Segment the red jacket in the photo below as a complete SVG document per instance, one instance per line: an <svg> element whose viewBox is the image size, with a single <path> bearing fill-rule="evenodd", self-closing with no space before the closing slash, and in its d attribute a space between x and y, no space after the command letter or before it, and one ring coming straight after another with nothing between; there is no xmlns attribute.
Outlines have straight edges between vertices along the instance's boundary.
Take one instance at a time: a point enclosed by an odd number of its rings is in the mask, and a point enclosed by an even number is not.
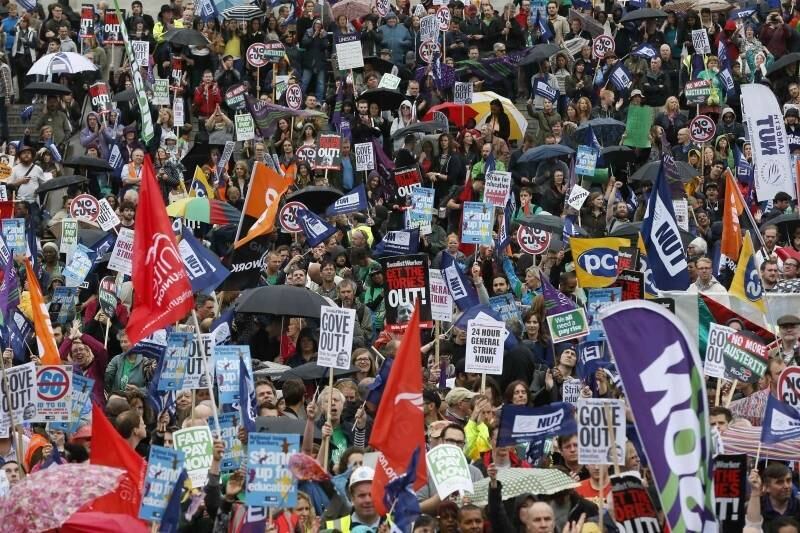
<svg viewBox="0 0 800 533"><path fill-rule="evenodd" d="M222 103L222 94L216 82L213 82L210 86L206 87L201 85L195 89L193 100L193 104L194 104L200 117L206 118L213 114L216 109L216 107Z"/></svg>

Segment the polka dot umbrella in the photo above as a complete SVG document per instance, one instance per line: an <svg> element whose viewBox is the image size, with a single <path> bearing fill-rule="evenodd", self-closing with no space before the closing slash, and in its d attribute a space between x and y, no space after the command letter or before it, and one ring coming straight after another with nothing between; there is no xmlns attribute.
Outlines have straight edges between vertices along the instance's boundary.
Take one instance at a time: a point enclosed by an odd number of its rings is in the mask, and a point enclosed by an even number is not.
<svg viewBox="0 0 800 533"><path fill-rule="evenodd" d="M552 495L562 491L577 487L578 483L561 471L554 469L530 468L498 468L497 479L501 484L502 500L508 500L527 493L538 495ZM473 504L480 506L488 505L488 492L490 480L488 477L474 483L474 494L469 497Z"/></svg>

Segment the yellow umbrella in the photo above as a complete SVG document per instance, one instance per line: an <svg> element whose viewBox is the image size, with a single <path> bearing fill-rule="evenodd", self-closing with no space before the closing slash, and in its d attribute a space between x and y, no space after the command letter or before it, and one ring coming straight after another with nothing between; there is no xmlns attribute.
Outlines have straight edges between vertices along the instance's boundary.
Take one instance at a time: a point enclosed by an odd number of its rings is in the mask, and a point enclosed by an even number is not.
<svg viewBox="0 0 800 533"><path fill-rule="evenodd" d="M510 123L510 133L509 140L522 140L527 129L527 121L515 106L512 101L491 91L473 93L473 103L468 105L478 113L475 119L478 128L487 122L490 116L490 102L496 98L500 101L505 112L508 115Z"/></svg>

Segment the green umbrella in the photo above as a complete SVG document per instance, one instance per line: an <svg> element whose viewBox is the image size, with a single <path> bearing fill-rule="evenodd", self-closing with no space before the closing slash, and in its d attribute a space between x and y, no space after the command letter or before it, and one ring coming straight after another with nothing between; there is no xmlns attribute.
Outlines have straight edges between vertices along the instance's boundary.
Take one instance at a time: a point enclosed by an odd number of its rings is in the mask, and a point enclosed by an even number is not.
<svg viewBox="0 0 800 533"><path fill-rule="evenodd" d="M497 471L497 480L502 484L502 500L508 500L527 493L535 495L552 495L565 490L576 488L579 484L567 475L556 469L528 468L504 468ZM470 496L472 503L479 506L487 505L490 479L484 478L474 484L474 494Z"/></svg>

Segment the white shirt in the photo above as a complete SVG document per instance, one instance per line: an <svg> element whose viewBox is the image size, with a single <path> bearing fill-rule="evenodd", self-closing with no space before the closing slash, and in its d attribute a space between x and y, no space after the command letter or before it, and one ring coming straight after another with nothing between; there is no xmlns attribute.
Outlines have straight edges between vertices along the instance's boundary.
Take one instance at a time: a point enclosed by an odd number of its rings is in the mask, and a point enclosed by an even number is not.
<svg viewBox="0 0 800 533"><path fill-rule="evenodd" d="M19 184L16 194L16 199L28 202L36 202L36 192L40 185L45 181L42 169L38 165L32 164L33 168L19 163L13 167L8 182L10 185ZM27 183L23 183L27 178L31 178Z"/></svg>

